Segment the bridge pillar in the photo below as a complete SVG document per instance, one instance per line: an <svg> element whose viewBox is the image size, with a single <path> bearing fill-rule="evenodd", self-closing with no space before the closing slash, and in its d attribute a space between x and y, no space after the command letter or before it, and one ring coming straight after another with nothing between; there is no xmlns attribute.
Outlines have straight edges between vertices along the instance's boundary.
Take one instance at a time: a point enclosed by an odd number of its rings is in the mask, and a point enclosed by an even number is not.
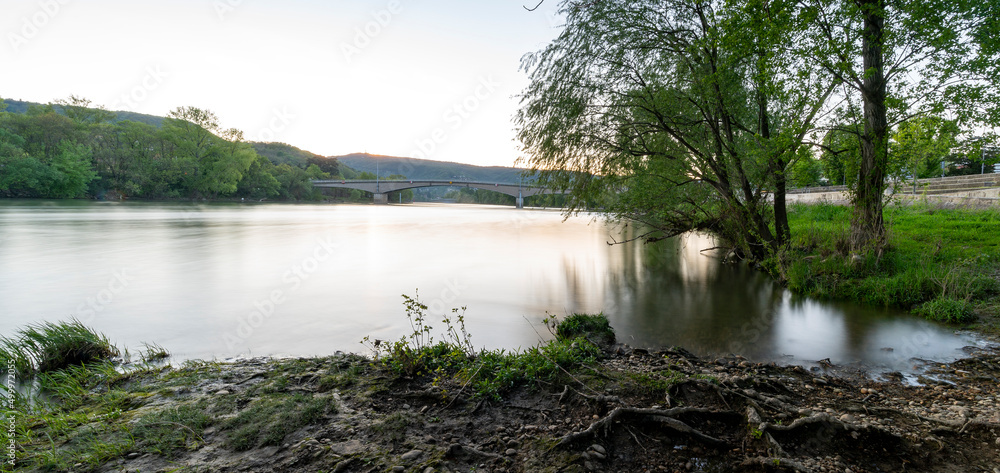
<svg viewBox="0 0 1000 473"><path fill-rule="evenodd" d="M375 193L373 196L373 203L379 205L383 205L388 204L388 195L385 193Z"/></svg>
<svg viewBox="0 0 1000 473"><path fill-rule="evenodd" d="M523 209L524 207L524 198L519 194L517 198L516 199L516 208L519 209Z"/></svg>

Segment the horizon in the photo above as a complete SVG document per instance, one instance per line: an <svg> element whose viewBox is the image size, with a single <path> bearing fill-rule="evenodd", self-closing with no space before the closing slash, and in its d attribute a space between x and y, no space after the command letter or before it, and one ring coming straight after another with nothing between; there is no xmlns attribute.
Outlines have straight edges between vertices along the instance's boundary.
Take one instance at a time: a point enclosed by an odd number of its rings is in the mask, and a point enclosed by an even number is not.
<svg viewBox="0 0 1000 473"><path fill-rule="evenodd" d="M181 1L165 5L138 5L120 0L96 0L85 5L62 0L43 1L9 6L0 27L7 41L0 49L0 58L13 72L0 89L0 97L46 104L75 95L107 109L163 116L179 106L193 106L217 113L222 127L244 130L248 141L282 142L327 157L363 154L513 168L520 155L512 121L518 107L517 95L528 84L527 75L519 68L522 55L540 50L558 34L557 3L547 2L531 13L521 1L473 6L452 0L411 3L398 0L327 5L308 0L296 0L279 5L252 3L241 0Z"/></svg>

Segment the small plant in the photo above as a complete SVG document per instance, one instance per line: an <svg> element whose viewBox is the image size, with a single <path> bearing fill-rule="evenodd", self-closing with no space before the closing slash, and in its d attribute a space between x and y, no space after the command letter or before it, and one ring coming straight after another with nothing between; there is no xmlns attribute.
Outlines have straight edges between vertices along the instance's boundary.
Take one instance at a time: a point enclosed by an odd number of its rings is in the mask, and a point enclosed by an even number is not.
<svg viewBox="0 0 1000 473"><path fill-rule="evenodd" d="M428 306L419 301L417 296L412 297L403 294L406 315L413 331L408 335L394 342L387 342L366 336L361 342L372 350L375 359L384 363L397 372L409 376L417 375L459 362L466 357L474 356L475 351L471 343L471 336L465 328L465 307L451 310L456 316L457 327L449 315L445 315L443 321L446 325L445 341L435 344L431 333L432 327L426 323Z"/></svg>
<svg viewBox="0 0 1000 473"><path fill-rule="evenodd" d="M140 353L140 360L142 364L156 363L164 360L170 357L169 353L166 349L159 345L154 343L143 343L143 349Z"/></svg>

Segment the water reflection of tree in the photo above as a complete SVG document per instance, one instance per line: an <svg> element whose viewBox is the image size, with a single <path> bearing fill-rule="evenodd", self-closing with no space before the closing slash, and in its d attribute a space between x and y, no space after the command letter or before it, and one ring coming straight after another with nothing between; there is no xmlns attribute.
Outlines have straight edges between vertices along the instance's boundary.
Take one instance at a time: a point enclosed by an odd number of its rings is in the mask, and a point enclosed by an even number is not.
<svg viewBox="0 0 1000 473"><path fill-rule="evenodd" d="M700 236L686 235L652 245L629 243L615 247L621 255L622 267L608 272L606 286L606 312L628 343L653 346L678 345L697 352L722 354L734 351L750 355L771 353L773 321L782 302L782 289L767 278L742 265L724 263L704 250L713 247L711 240Z"/></svg>

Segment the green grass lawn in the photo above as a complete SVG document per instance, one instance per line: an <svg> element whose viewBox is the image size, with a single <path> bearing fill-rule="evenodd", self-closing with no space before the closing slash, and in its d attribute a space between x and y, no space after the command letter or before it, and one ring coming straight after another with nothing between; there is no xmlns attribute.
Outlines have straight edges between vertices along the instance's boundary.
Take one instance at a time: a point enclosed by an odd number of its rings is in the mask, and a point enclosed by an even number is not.
<svg viewBox="0 0 1000 473"><path fill-rule="evenodd" d="M963 323L976 321L976 314L996 318L1000 273L1000 210L939 209L921 205L892 205L885 210L884 217L889 229L889 246L879 255L850 255L847 240L851 208L831 205L792 205L789 217L792 234L791 247L776 268L792 290L815 297L851 300L872 305L900 307L936 320Z"/></svg>

